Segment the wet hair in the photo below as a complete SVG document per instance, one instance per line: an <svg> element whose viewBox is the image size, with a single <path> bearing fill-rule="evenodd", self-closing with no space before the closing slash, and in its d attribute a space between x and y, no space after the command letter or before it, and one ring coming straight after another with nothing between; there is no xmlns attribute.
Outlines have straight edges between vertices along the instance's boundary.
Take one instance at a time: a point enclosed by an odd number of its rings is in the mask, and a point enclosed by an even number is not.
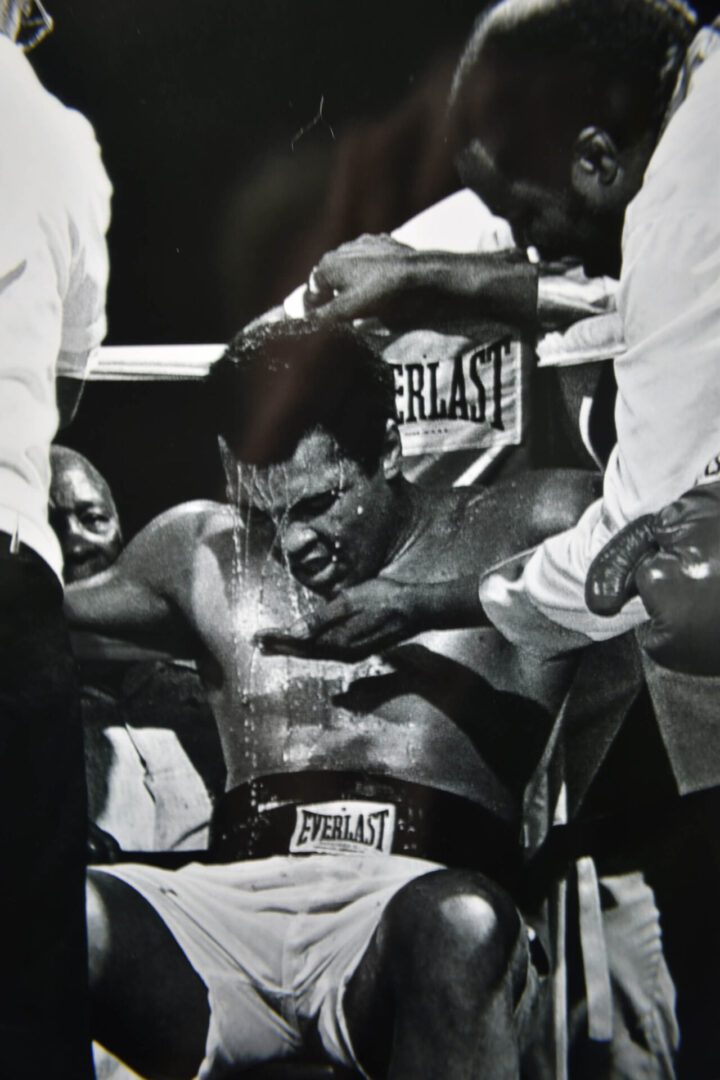
<svg viewBox="0 0 720 1080"><path fill-rule="evenodd" d="M310 320L287 320L238 334L211 369L208 381L211 415L217 430L240 463L263 466L290 459L302 437L319 428L334 437L341 452L358 463L368 473L374 472L382 456L387 419L396 419L395 390L392 371L370 339L348 324L321 327Z"/></svg>
<svg viewBox="0 0 720 1080"><path fill-rule="evenodd" d="M687 47L696 30L696 19L691 9L679 0L501 0L479 18L456 71L448 109L454 152L459 153L478 137L504 176L535 180L557 187L567 182L567 169L578 134L590 124L606 130L622 150L649 133L658 134Z"/></svg>

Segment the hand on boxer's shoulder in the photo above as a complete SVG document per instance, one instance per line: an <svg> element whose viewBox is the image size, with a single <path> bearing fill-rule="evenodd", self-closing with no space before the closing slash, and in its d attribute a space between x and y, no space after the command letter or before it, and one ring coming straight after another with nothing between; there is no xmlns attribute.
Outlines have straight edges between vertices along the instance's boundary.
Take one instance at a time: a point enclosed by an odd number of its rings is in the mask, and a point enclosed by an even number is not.
<svg viewBox="0 0 720 1080"><path fill-rule="evenodd" d="M360 660L413 636L423 628L420 598L423 586L400 582L386 578L378 578L347 589L334 599L321 605L313 612L284 629L270 629L258 632L254 640L264 654L271 655L288 655L319 659Z"/></svg>
<svg viewBox="0 0 720 1080"><path fill-rule="evenodd" d="M614 615L636 590L641 597L650 619L639 631L640 640L647 651L657 662L672 669L700 675L720 675L720 486L719 482L694 488L655 515L642 518L626 527L604 547L591 566L586 586L586 603L597 614Z"/></svg>

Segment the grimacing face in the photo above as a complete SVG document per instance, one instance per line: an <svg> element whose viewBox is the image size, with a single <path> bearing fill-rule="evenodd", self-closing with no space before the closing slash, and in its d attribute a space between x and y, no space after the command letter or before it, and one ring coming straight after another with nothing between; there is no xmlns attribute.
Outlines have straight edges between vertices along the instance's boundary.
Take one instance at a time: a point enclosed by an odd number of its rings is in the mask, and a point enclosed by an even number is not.
<svg viewBox="0 0 720 1080"><path fill-rule="evenodd" d="M59 539L64 559L64 576L68 583L84 580L108 568L117 558L122 548L122 537L120 523L106 484L99 476L83 466L82 462L74 462L67 467L54 469L51 489L50 510L50 521Z"/></svg>
<svg viewBox="0 0 720 1080"><path fill-rule="evenodd" d="M325 597L332 597L345 588L375 576L382 567L393 537L392 493L381 464L371 476L367 475L358 463L343 454L334 438L323 430L318 429L303 437L290 460L265 467L242 466L239 470L241 508L251 528L268 528L275 558L282 563L300 584Z"/></svg>

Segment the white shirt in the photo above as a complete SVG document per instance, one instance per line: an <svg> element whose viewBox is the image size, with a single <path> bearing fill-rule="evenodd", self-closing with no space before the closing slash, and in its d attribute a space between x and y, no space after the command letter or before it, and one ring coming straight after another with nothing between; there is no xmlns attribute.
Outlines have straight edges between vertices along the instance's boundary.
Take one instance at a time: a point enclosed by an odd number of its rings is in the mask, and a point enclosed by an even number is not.
<svg viewBox="0 0 720 1080"><path fill-rule="evenodd" d="M58 425L55 378L59 374L82 374L88 353L100 344L105 334L104 306L108 269L105 235L109 222L110 187L91 126L80 114L65 107L42 87L21 50L6 37L0 36L0 245L0 530L35 549L61 578L62 558L59 544L48 523L49 447Z"/></svg>
<svg viewBox="0 0 720 1080"><path fill-rule="evenodd" d="M720 34L705 28L693 41L670 111L670 118L649 164L641 190L627 209L622 238L622 270L616 305L622 318L625 352L614 363L618 389L616 416L618 440L606 469L602 498L592 505L574 528L547 540L527 559L487 576L480 585L480 598L487 614L506 637L542 654L620 634L648 617L637 597L612 619L592 615L584 603L585 580L592 559L619 528L641 515L658 510L718 468L720 449Z"/></svg>

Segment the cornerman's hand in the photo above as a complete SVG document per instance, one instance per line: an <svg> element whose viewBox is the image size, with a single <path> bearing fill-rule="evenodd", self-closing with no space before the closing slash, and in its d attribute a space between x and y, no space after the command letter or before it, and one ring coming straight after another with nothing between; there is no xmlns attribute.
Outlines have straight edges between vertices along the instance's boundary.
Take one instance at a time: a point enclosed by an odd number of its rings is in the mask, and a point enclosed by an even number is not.
<svg viewBox="0 0 720 1080"><path fill-rule="evenodd" d="M378 236L364 235L324 255L311 274L306 295L306 303L317 310L319 315L332 321L379 314L390 303L404 293L410 284L410 269L416 257L414 250L384 234Z"/></svg>
<svg viewBox="0 0 720 1080"><path fill-rule="evenodd" d="M591 566L586 583L586 601L590 610L601 615L614 615L635 592L639 593L651 618L639 634L643 646L657 662L669 668L699 675L720 675L720 486L719 482L693 489L655 515L648 515L632 523L615 536L598 555Z"/></svg>
<svg viewBox="0 0 720 1080"><path fill-rule="evenodd" d="M448 318L492 318L514 325L536 324L538 267L530 264L524 254L514 249L489 253L471 252L417 251L398 243L387 236L364 236L324 256L311 275L306 294L306 304L315 308L317 318L330 321L347 320L369 316L379 316L389 324L420 326L430 316L432 321Z"/></svg>
<svg viewBox="0 0 720 1080"><path fill-rule="evenodd" d="M318 659L359 660L388 648L420 632L424 628L423 586L382 578L377 578L346 590L305 618L298 620L286 629L267 629L255 635L255 643L268 655L288 655Z"/></svg>

